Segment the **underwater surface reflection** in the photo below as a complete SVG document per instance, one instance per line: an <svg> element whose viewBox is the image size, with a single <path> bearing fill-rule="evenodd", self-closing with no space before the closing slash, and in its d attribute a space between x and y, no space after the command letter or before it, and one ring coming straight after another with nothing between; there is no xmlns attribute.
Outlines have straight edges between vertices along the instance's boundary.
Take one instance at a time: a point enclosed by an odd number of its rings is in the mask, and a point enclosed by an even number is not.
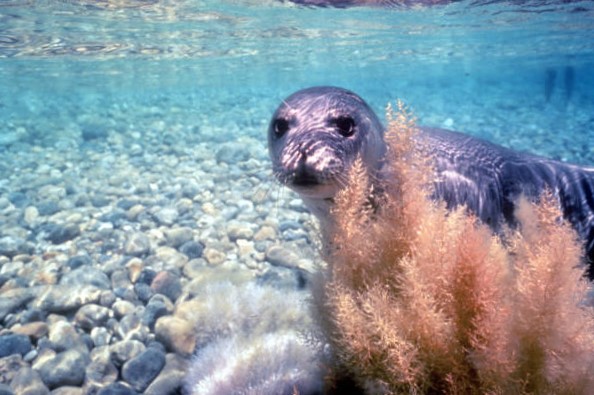
<svg viewBox="0 0 594 395"><path fill-rule="evenodd" d="M141 1L48 1L0 1L0 372L0 388L9 393L61 389L70 393L180 394L190 358L198 350L204 358L193 364L194 377L216 384L213 375L260 354L242 354L260 346L274 362L279 349L293 358L270 365L296 371L313 392L322 382L313 362L317 357L299 335L313 326L308 304L310 276L320 262L320 241L315 222L296 195L274 182L266 149L266 131L273 111L287 94L311 85L338 85L358 93L381 115L387 104L399 98L412 108L420 124L459 130L517 149L583 164L594 164L594 9L590 2L465 1L432 7L308 7L285 1ZM242 382L261 379L268 373L247 369Z"/></svg>

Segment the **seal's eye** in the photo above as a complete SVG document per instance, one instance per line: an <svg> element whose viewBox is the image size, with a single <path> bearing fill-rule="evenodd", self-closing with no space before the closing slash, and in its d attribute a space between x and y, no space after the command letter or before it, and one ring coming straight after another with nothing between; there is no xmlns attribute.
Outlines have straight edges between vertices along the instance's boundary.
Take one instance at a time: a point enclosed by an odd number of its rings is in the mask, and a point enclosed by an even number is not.
<svg viewBox="0 0 594 395"><path fill-rule="evenodd" d="M353 135L355 131L355 121L349 116L341 116L334 119L333 122L337 128L340 134L345 137L349 137Z"/></svg>
<svg viewBox="0 0 594 395"><path fill-rule="evenodd" d="M274 121L273 128L274 132L277 137L281 137L283 135L289 130L289 121L283 118L279 118Z"/></svg>

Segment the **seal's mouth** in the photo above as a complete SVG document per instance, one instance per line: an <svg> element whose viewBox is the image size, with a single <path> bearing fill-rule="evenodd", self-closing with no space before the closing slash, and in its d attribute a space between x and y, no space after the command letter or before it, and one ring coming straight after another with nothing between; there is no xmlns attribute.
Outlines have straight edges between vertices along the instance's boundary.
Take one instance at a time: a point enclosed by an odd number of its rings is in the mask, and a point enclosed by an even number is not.
<svg viewBox="0 0 594 395"><path fill-rule="evenodd" d="M297 193L302 197L321 199L333 198L337 192L338 188L334 182L321 182L315 177L311 175L300 175L293 178L284 184L289 188Z"/></svg>

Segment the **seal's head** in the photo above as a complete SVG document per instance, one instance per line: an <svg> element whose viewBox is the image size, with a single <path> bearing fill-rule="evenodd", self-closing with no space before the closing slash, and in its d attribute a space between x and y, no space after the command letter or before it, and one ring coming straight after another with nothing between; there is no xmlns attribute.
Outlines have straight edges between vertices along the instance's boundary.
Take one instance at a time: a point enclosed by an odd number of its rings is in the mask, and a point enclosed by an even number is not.
<svg viewBox="0 0 594 395"><path fill-rule="evenodd" d="M296 92L283 101L272 117L268 131L268 146L273 165L273 172L279 181L295 191L310 205L311 200L331 199L344 184L350 168L355 159L359 156L372 175L380 169L386 150L383 138L383 127L375 114L367 104L356 94L344 89L333 87L313 87Z"/></svg>

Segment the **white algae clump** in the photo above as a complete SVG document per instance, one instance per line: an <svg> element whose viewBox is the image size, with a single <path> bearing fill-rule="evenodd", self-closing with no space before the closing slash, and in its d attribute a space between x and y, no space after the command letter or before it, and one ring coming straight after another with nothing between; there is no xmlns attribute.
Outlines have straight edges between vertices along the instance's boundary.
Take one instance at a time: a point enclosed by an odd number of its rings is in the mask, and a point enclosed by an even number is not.
<svg viewBox="0 0 594 395"><path fill-rule="evenodd" d="M186 390L193 395L260 394L290 395L295 393L306 394L321 393L323 383L319 345L313 342L309 333L311 322L304 299L304 292L278 289L249 283L239 286L228 283L207 285L205 293L196 299L196 309L192 311L199 333L206 336L198 346L186 378Z"/></svg>

